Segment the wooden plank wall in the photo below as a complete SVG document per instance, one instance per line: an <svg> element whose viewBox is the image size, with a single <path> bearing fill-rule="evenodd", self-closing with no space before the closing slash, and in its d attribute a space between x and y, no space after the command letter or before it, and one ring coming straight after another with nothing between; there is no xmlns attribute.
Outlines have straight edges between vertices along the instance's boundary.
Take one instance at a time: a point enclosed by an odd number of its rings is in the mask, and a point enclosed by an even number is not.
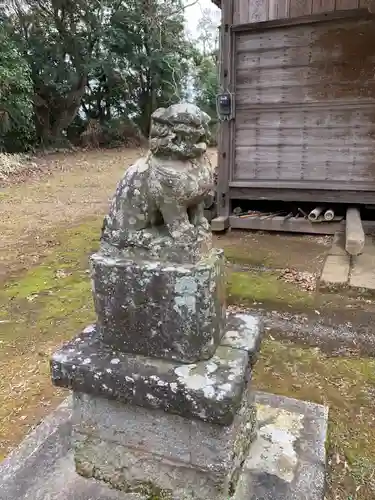
<svg viewBox="0 0 375 500"><path fill-rule="evenodd" d="M373 51L375 44L375 21L368 19L355 19L351 18L307 25L298 25L291 28L275 27L269 30L258 31L244 30L236 35L235 82L236 112L235 158L232 181L253 187L262 183L277 188L348 190L366 191L370 188L375 192L375 158L373 153L375 141L375 83L374 79L375 55Z"/></svg>
<svg viewBox="0 0 375 500"><path fill-rule="evenodd" d="M363 8L368 8L374 2L371 0L234 0L234 9L233 24L239 24L254 23L258 22L281 19L295 18L306 15L327 13L336 11Z"/></svg>

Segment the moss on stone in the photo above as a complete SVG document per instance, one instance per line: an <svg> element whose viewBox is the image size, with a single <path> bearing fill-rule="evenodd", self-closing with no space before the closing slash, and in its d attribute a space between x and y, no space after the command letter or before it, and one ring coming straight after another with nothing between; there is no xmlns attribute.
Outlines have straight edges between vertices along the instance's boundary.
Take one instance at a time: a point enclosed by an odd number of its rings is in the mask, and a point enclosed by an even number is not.
<svg viewBox="0 0 375 500"><path fill-rule="evenodd" d="M108 484L111 487L125 493L133 493L141 495L148 500L172 500L171 492L169 492L158 487L150 481L146 482L138 481L136 485L128 482L119 471L113 470L111 476L107 471L103 471L99 468L95 467L87 458L77 458L77 454L74 454L75 469L78 474L86 478L91 479L93 478Z"/></svg>

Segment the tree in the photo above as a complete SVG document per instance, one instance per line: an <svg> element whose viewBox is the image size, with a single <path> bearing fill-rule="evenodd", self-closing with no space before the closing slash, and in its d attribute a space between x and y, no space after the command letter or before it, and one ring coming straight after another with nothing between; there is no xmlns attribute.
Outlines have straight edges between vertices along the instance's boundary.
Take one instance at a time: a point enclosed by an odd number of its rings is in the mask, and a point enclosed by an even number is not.
<svg viewBox="0 0 375 500"><path fill-rule="evenodd" d="M88 82L96 46L104 29L105 5L97 0L14 0L7 12L15 27L19 44L30 67L34 93L33 100L36 133L41 143L46 147L64 142L64 131L72 121L78 110Z"/></svg>
<svg viewBox="0 0 375 500"><path fill-rule="evenodd" d="M67 131L74 121L75 130L79 133L87 120L96 120L103 126L114 120L124 119L133 120L138 124L144 134L148 136L151 114L157 107L172 104L182 97L192 46L185 38L183 13L185 7L182 0L8 0L4 11L8 23L13 26L12 38L29 67L33 93L32 99L35 130L40 143L46 147L64 144L67 140Z"/></svg>
<svg viewBox="0 0 375 500"><path fill-rule="evenodd" d="M188 71L188 64L192 48L191 44L185 39L183 14L184 8L182 0L128 0L112 15L109 45L109 50L114 60L114 65L123 76L123 80L126 81L126 109L129 115L133 116L143 132L147 137L149 131L151 114L157 107L170 105L182 98L184 77Z"/></svg>
<svg viewBox="0 0 375 500"><path fill-rule="evenodd" d="M216 98L219 91L219 62L218 39L218 31L213 12L209 9L205 9L201 19L198 24L198 34L197 41L199 42L197 52L194 58L195 67L194 74L194 91L196 104L203 110L211 116L211 124L213 135L216 136L217 121Z"/></svg>
<svg viewBox="0 0 375 500"><path fill-rule="evenodd" d="M218 49L218 26L219 22L215 13L212 9L206 9L208 8L202 10L202 16L198 23L197 29L198 31L198 35L197 40L199 44L202 53L205 57L217 51Z"/></svg>
<svg viewBox="0 0 375 500"><path fill-rule="evenodd" d="M218 73L218 68L216 58L213 54L208 56L201 56L196 63L196 73L195 88L196 102L199 107L211 116L211 118L216 120L216 98L219 90Z"/></svg>
<svg viewBox="0 0 375 500"><path fill-rule="evenodd" d="M23 58L14 42L11 40L4 20L0 20L0 148L5 149L21 150L26 147L30 140L32 135L32 84L30 72L27 62Z"/></svg>

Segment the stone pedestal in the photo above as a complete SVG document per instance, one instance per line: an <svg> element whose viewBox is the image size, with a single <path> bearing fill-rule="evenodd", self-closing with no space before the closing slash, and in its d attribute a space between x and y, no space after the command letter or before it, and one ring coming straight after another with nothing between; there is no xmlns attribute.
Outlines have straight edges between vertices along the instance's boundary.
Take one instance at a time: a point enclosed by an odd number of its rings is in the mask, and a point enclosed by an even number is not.
<svg viewBox="0 0 375 500"><path fill-rule="evenodd" d="M256 393L255 398L258 414L258 437L251 446L249 455L242 468L242 473L237 484L234 500L323 500L325 495L325 441L327 433L328 415L327 408L318 405L267 394ZM162 496L155 492L151 495L127 492L108 486L105 482L85 477L76 473L73 459L77 457L77 450L73 451L70 437L72 426L72 399L70 396L61 406L54 411L37 427L29 434L16 450L0 464L0 491L2 500L151 500L161 500ZM77 426L77 413L75 409L74 426ZM129 426L134 430L134 421L130 421ZM78 413L79 419L83 413Z"/></svg>
<svg viewBox="0 0 375 500"><path fill-rule="evenodd" d="M189 419L159 410L150 410L132 405L126 405L100 398L84 395L76 394L73 409L73 432L76 470L85 477L92 477L103 480L121 490L140 493L151 496L157 492L162 498L193 499L228 498L229 492L235 489L241 469L241 465L247 456L254 435L253 426L255 418L253 400L244 400L232 424L228 426L215 425L199 420Z"/></svg>
<svg viewBox="0 0 375 500"><path fill-rule="evenodd" d="M252 369L261 343L262 327L258 318L239 314L226 315L223 251L212 249L212 238L204 213L204 200L212 188L212 169L205 155L209 116L193 105L184 103L157 110L152 115L150 153L127 170L120 182L103 225L100 250L91 259L93 293L97 322L53 355L51 365L53 384L73 390L73 448L75 467L81 478L97 479L114 487L122 500L233 500L258 499L255 477L258 473L274 471L261 463L270 441L274 441L272 450L279 450L278 435L268 424L260 439L257 435L256 408L251 382ZM283 468L288 454L293 458L287 480L298 475L292 444L277 460ZM86 498L75 495L81 486L72 485L68 498Z"/></svg>
<svg viewBox="0 0 375 500"><path fill-rule="evenodd" d="M74 393L73 422L74 453L77 472L83 476L96 478L126 492L138 492L150 498L157 492L159 498L172 499L227 500L234 492L256 431L255 405L251 385L251 371L260 344L262 329L258 319L249 316L229 315L226 324L226 331L216 352L210 359L189 364L121 352L104 343L95 326L89 327L79 336L56 353L52 360L52 377L55 385L72 388Z"/></svg>
<svg viewBox="0 0 375 500"><path fill-rule="evenodd" d="M210 358L214 353L223 335L225 326L225 306L224 259L222 251L212 250L196 264L178 264L156 261L130 260L107 257L97 253L91 257L91 265L95 308L98 320L97 324L98 332L104 343L124 352L135 353L185 362L192 362Z"/></svg>
<svg viewBox="0 0 375 500"><path fill-rule="evenodd" d="M157 110L152 115L149 154L128 169L119 183L108 214L104 219L99 252L91 257L90 265L97 322L53 355L51 364L53 384L73 390L73 445L76 470L81 476L103 481L128 495L139 495L148 500L227 500L234 495L256 432L256 411L251 385L251 373L263 330L258 320L249 316L226 315L223 250L212 249L212 236L204 216L205 198L213 188L213 171L205 154L209 117L194 105L182 103Z"/></svg>

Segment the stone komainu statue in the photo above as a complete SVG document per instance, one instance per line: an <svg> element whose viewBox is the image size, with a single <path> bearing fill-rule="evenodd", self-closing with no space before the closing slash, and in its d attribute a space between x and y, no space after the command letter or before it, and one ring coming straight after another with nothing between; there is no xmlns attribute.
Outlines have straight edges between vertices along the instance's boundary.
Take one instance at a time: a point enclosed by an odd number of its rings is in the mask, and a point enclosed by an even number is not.
<svg viewBox="0 0 375 500"><path fill-rule="evenodd" d="M208 126L210 117L193 104L175 104L166 109L161 108L153 112L150 139L150 150L147 156L139 160L126 171L117 188L109 213L105 218L102 231L102 252L132 257L141 255L175 261L194 261L201 254L202 246L210 245L211 237L208 223L204 216L204 203L213 188L213 171L206 155L207 143L209 133Z"/></svg>

